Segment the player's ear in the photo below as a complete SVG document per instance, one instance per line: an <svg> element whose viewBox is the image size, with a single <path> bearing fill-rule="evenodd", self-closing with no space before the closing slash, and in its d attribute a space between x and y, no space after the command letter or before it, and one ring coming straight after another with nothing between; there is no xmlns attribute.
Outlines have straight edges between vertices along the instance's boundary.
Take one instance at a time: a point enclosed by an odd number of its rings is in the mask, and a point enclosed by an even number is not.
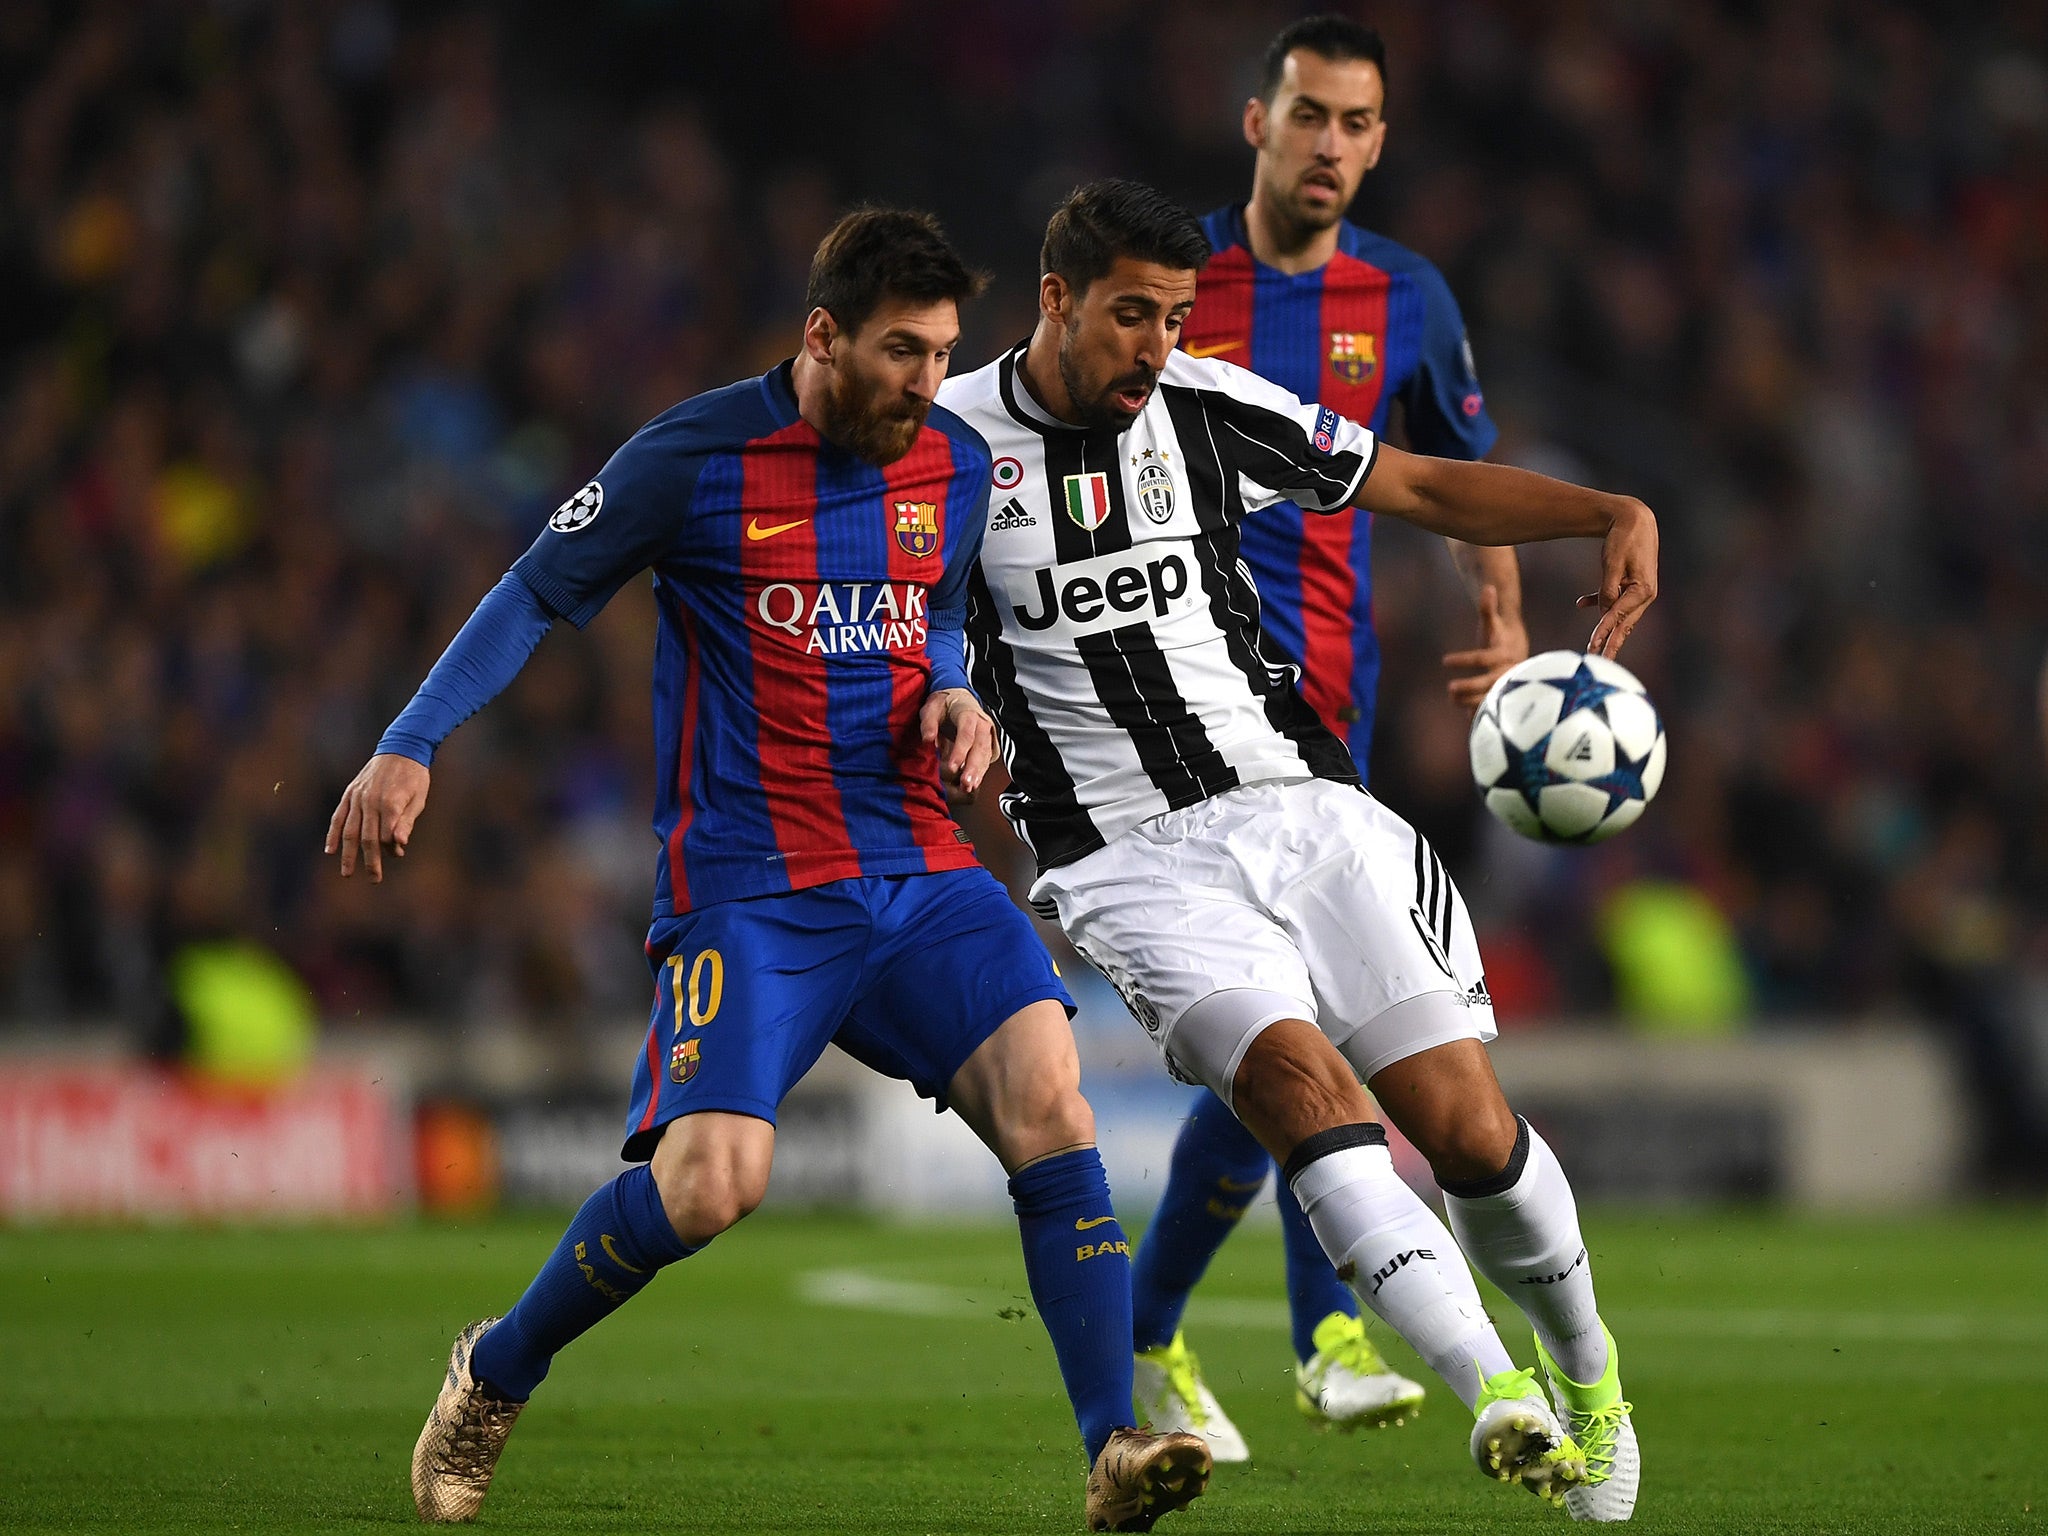
<svg viewBox="0 0 2048 1536"><path fill-rule="evenodd" d="M1055 272L1048 272L1041 277L1040 301L1041 313L1044 317L1057 319L1064 325L1071 319L1068 303L1072 291L1064 278Z"/></svg>
<svg viewBox="0 0 2048 1536"><path fill-rule="evenodd" d="M813 309L807 318L804 331L805 352L817 363L830 365L832 361L832 346L839 333L837 323L829 311L822 306Z"/></svg>
<svg viewBox="0 0 2048 1536"><path fill-rule="evenodd" d="M1243 134L1248 145L1258 151L1264 151L1267 116L1267 106L1263 100L1255 96L1246 102L1243 117Z"/></svg>
<svg viewBox="0 0 2048 1536"><path fill-rule="evenodd" d="M1388 125L1385 119L1381 118L1374 128L1364 162L1363 169L1368 172L1375 169L1384 149Z"/></svg>

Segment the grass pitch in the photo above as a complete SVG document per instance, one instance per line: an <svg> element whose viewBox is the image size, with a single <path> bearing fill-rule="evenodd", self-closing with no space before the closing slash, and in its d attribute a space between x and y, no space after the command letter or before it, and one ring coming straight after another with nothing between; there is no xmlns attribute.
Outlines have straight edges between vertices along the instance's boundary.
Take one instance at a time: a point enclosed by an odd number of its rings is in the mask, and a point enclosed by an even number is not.
<svg viewBox="0 0 2048 1536"><path fill-rule="evenodd" d="M565 1354L514 1435L479 1527L510 1531L1079 1531L1083 1466L1049 1349L1026 1295L1013 1231L762 1216L687 1263ZM376 1231L162 1233L58 1230L0 1231L0 1528L9 1531L360 1531L412 1526L407 1458L458 1325L509 1304L560 1229L555 1217ZM2048 1532L2040 1389L2048 1370L2048 1224L2036 1213L1983 1214L1908 1224L1814 1224L1743 1215L1616 1218L1589 1220L1605 1311L1618 1332L1647 1465L1637 1526L1647 1532ZM1484 1482L1465 1459L1466 1415L1440 1385L1409 1427L1348 1438L1315 1433L1293 1411L1276 1232L1251 1229L1226 1246L1188 1321L1209 1379L1254 1446L1252 1467L1220 1469L1209 1496L1161 1532L1452 1532L1560 1528L1564 1519L1521 1491ZM1495 1305L1518 1358L1531 1353L1517 1315Z"/></svg>

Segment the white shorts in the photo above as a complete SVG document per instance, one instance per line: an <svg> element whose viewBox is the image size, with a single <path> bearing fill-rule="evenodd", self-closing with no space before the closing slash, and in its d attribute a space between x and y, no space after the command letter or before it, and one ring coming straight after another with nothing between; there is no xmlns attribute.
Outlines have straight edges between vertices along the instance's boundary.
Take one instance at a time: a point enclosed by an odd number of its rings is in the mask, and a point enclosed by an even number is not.
<svg viewBox="0 0 2048 1536"><path fill-rule="evenodd" d="M1141 823L1101 849L1042 875L1030 892L1035 903L1050 901L1075 948L1111 980L1180 1079L1208 1086L1226 1099L1242 1055L1260 1031L1280 1018L1296 1016L1319 1026L1364 1080L1394 1062L1454 1039L1493 1040L1497 1029L1469 913L1434 851L1404 821L1362 790L1325 779L1244 786Z"/></svg>

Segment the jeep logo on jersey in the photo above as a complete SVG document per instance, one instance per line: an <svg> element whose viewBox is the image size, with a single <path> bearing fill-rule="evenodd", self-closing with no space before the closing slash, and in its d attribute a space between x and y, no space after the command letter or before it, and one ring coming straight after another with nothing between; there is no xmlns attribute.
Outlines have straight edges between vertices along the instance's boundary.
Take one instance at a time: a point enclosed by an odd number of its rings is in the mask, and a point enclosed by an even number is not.
<svg viewBox="0 0 2048 1536"><path fill-rule="evenodd" d="M916 583L826 582L811 588L786 581L766 584L756 598L756 613L765 624L801 641L806 654L840 655L917 650L924 646L927 636L927 588Z"/></svg>
<svg viewBox="0 0 2048 1536"><path fill-rule="evenodd" d="M561 505L549 519L548 526L553 530L565 534L580 530L595 519L603 505L603 489L600 483L592 480Z"/></svg>
<svg viewBox="0 0 2048 1536"><path fill-rule="evenodd" d="M1064 476L1064 493L1068 514L1082 529L1093 532L1108 519L1111 507L1106 472Z"/></svg>
<svg viewBox="0 0 2048 1536"><path fill-rule="evenodd" d="M1172 518L1175 500L1171 475L1160 464L1146 464L1140 473L1137 482L1138 498L1144 514L1153 524L1165 524Z"/></svg>
<svg viewBox="0 0 2048 1536"><path fill-rule="evenodd" d="M894 502L896 540L905 552L914 557L927 557L937 549L939 543L936 518L937 504L929 501Z"/></svg>
<svg viewBox="0 0 2048 1536"><path fill-rule="evenodd" d="M1331 333L1329 359L1334 374L1344 382L1355 385L1362 383L1373 374L1377 365L1374 334L1366 333Z"/></svg>
<svg viewBox="0 0 2048 1536"><path fill-rule="evenodd" d="M1136 549L1036 571L1029 579L1031 586L1023 592L1013 585L1010 592L1017 621L1027 631L1047 631L1063 621L1069 635L1092 633L1136 622L1164 619L1191 606L1189 566L1183 555L1173 551L1148 560Z"/></svg>

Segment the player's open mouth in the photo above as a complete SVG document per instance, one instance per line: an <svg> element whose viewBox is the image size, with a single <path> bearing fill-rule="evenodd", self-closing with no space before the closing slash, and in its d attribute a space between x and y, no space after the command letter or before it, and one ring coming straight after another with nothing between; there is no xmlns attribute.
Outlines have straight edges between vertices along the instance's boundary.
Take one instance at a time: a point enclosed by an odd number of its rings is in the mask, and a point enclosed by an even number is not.
<svg viewBox="0 0 2048 1536"><path fill-rule="evenodd" d="M1151 391L1149 387L1143 388L1129 388L1116 391L1113 397L1121 408L1133 413L1141 411L1149 398Z"/></svg>

